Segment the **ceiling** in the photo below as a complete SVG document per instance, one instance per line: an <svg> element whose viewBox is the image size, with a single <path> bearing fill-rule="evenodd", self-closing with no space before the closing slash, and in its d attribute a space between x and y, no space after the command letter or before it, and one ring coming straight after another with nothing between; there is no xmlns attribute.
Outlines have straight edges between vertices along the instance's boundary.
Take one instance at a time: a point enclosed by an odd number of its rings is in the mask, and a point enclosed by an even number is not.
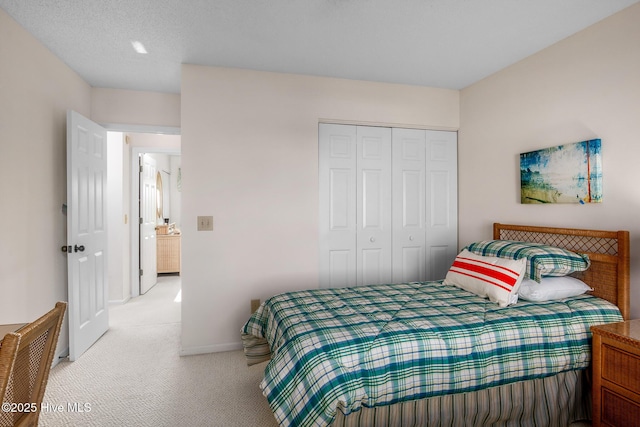
<svg viewBox="0 0 640 427"><path fill-rule="evenodd" d="M112 88L179 93L181 64L185 63L428 86L455 89L461 89L639 1L633 0L251 0L0 0L0 7L94 87ZM139 41L147 48L147 55L134 52L131 41Z"/></svg>

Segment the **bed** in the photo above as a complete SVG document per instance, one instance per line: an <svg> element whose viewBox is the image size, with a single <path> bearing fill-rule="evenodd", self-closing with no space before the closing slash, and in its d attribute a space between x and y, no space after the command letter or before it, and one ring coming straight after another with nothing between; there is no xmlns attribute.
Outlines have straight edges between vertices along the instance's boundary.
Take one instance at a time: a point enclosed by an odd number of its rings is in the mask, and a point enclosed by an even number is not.
<svg viewBox="0 0 640 427"><path fill-rule="evenodd" d="M527 242L562 248L588 257L588 269L570 273L594 289L587 294L558 300L539 302L523 301L504 307L444 281L382 285L291 292L275 296L262 304L240 331L249 365L269 360L261 387L279 424L283 426L541 425L567 426L571 421L590 418L588 371L590 359L590 325L620 321L629 317L629 237L627 231L600 231L500 224L495 223L493 239L499 242Z"/></svg>

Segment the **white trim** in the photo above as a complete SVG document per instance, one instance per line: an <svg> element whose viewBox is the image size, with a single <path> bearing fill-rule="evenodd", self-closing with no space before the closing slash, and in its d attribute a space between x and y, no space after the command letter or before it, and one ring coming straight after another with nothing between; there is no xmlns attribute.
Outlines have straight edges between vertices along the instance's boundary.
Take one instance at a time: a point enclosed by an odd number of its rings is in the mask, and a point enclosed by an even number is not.
<svg viewBox="0 0 640 427"><path fill-rule="evenodd" d="M441 126L417 124L382 122L376 122L357 120L334 119L330 118L318 118L318 124L338 124L358 126L380 127L397 128L409 129L430 130L451 131L458 132L460 127Z"/></svg>
<svg viewBox="0 0 640 427"><path fill-rule="evenodd" d="M165 126L142 125L124 124L99 124L103 127L109 131L136 133L168 134L169 135L181 135L181 127Z"/></svg>
<svg viewBox="0 0 640 427"><path fill-rule="evenodd" d="M204 346L196 346L192 347L182 348L179 353L180 356L186 356L202 354L214 353L232 351L243 350L242 341L229 343Z"/></svg>
<svg viewBox="0 0 640 427"><path fill-rule="evenodd" d="M67 359L69 355L69 347L67 347L54 354L54 358L53 359L51 368L55 367L62 359Z"/></svg>
<svg viewBox="0 0 640 427"><path fill-rule="evenodd" d="M120 300L109 300L108 303L110 307L113 306L124 305L132 298L129 296L125 298Z"/></svg>

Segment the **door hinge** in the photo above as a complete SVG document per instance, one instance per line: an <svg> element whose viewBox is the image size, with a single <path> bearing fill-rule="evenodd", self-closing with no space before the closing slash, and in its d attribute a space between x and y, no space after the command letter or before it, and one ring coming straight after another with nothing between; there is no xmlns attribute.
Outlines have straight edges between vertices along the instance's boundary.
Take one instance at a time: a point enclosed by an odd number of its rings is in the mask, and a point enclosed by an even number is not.
<svg viewBox="0 0 640 427"><path fill-rule="evenodd" d="M143 224L143 218L140 217L139 220L139 224Z"/></svg>
<svg viewBox="0 0 640 427"><path fill-rule="evenodd" d="M140 269L139 271L139 275L142 276L143 276L143 269Z"/></svg>
<svg viewBox="0 0 640 427"><path fill-rule="evenodd" d="M140 165L139 172L142 173L143 171L143 165Z"/></svg>

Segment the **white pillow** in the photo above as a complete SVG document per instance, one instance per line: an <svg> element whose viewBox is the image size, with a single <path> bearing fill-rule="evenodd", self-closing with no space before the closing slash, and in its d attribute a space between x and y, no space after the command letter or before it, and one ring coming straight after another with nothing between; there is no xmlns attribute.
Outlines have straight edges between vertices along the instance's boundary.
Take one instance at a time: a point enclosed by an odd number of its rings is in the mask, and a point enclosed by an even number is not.
<svg viewBox="0 0 640 427"><path fill-rule="evenodd" d="M580 280L570 276L563 276L561 277L543 277L540 283L528 278L524 279L518 292L520 298L524 300L537 302L562 299L571 297L581 295L589 291L594 291L588 285Z"/></svg>
<svg viewBox="0 0 640 427"><path fill-rule="evenodd" d="M487 257L474 254L465 249L456 257L443 283L461 288L482 297L486 297L504 307L517 302L517 294L526 269L526 259L513 260L495 257Z"/></svg>

